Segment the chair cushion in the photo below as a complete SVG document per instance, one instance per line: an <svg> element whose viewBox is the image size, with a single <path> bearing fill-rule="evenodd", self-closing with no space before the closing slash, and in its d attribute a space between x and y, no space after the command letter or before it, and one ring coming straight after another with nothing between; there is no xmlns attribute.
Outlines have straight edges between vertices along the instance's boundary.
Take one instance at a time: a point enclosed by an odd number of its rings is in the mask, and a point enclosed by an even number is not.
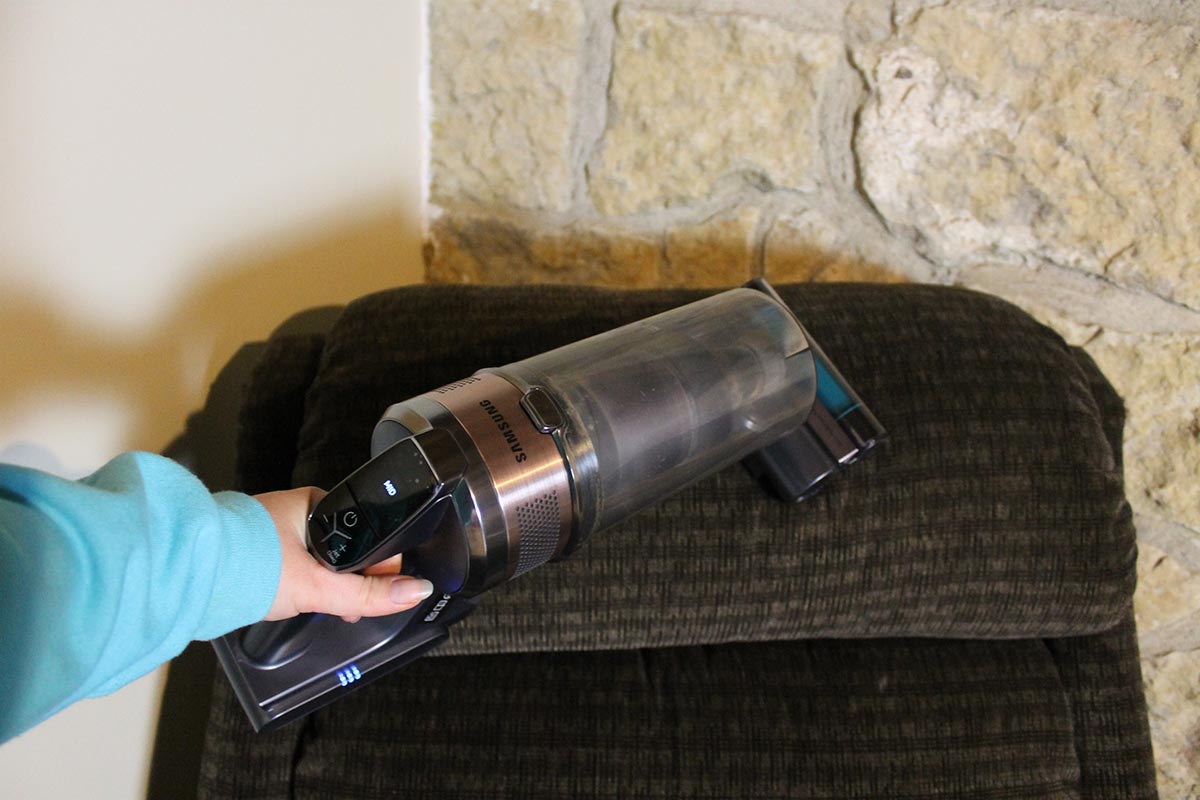
<svg viewBox="0 0 1200 800"><path fill-rule="evenodd" d="M287 729L253 736L226 686L219 687L202 776L203 797L374 798L406 797L537 798L609 797L616 798L1152 798L1154 779L1144 710L1126 705L1141 682L1111 678L1137 676L1137 659L1129 625L1117 631L1062 643L929 640L809 641L592 652L425 658Z"/></svg>
<svg viewBox="0 0 1200 800"><path fill-rule="evenodd" d="M825 493L795 508L776 504L734 468L591 541L569 561L539 569L491 595L450 646L463 650L625 648L423 659L278 732L254 735L225 677L218 675L201 768L201 797L989 797L1153 798L1154 774L1124 556L1133 539L1119 494L1121 403L1092 363L1006 305L968 293L926 288L806 287L783 291L827 350L892 430L891 445L839 478ZM331 485L365 457L370 430L385 405L463 375L687 300L696 293L626 294L585 290L421 287L371 297L347 311L325 350L314 340L275 341L254 377L243 413L239 472L243 488L279 488L296 457L294 479ZM821 630L873 637L903 627L967 631L966 635L1044 627L1101 627L1119 597L1121 625L1099 634L1042 640L972 641L928 639L786 640ZM955 470L979 471L978 492L950 508L937 483L955 480ZM1042 440L1068 454L1060 468L1040 449ZM785 640L755 644L712 644L742 636ZM1064 493L1072 471L1093 476ZM646 641L679 642L681 647L639 649ZM956 536L971 536L975 549L956 546ZM936 555L953 552L961 558L938 565ZM844 587L844 594L821 595L820 587ZM850 555L871 559L855 570ZM1024 542L1023 556L1003 550ZM773 594L753 584L773 580Z"/></svg>

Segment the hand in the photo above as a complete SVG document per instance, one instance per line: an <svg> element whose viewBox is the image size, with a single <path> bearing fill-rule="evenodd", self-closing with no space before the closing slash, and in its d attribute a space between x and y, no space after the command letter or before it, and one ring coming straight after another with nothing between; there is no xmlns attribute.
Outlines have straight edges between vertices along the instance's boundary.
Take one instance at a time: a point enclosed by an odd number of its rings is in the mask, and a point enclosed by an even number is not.
<svg viewBox="0 0 1200 800"><path fill-rule="evenodd" d="M380 616L399 612L414 606L431 594L434 588L428 581L398 574L402 557L397 556L374 565L362 574L333 572L320 564L308 551L306 545L306 529L309 511L325 493L315 486L255 495L274 520L282 551L282 567L279 585L271 608L264 620L278 620L309 612L333 614L353 622L364 616Z"/></svg>

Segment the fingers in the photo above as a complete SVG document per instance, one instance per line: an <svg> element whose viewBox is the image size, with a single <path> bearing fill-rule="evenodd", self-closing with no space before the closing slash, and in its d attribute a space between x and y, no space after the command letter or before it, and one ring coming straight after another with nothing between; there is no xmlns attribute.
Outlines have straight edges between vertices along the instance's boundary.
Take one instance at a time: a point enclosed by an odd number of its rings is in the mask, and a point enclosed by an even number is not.
<svg viewBox="0 0 1200 800"><path fill-rule="evenodd" d="M428 581L407 576L385 575L361 575L349 573L337 574L321 569L310 586L311 593L307 603L311 610L340 616L349 621L365 616L371 617L397 613L413 607L432 594L434 586Z"/></svg>
<svg viewBox="0 0 1200 800"><path fill-rule="evenodd" d="M396 556L374 565L363 575L331 572L308 553L306 545L306 524L308 513L325 493L313 486L255 496L272 516L280 542L282 561L279 584L271 607L264 618L270 620L285 619L298 613L315 612L331 614L352 621L365 616L378 616L396 613L409 609L430 595L434 589L428 581L398 575L403 557Z"/></svg>
<svg viewBox="0 0 1200 800"><path fill-rule="evenodd" d="M394 575L399 574L402 564L402 553L372 565L363 570L363 574L370 575Z"/></svg>
<svg viewBox="0 0 1200 800"><path fill-rule="evenodd" d="M402 553L372 565L363 570L361 574L368 575L394 576L399 574L402 564ZM358 622L363 616L358 614L351 616L342 616L343 620L350 623Z"/></svg>

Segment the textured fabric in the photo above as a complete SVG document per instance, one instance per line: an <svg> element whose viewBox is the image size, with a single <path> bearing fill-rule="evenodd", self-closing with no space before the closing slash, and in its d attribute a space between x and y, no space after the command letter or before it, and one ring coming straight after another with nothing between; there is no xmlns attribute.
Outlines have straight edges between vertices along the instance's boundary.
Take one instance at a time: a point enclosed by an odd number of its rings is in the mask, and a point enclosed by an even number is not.
<svg viewBox="0 0 1200 800"><path fill-rule="evenodd" d="M303 725L248 744L235 708L210 737L226 765L273 750L277 764L295 763L294 770L207 770L208 796L325 798L446 797L578 798L900 798L945 796L981 798L1081 798L1071 712L1054 662L1041 642L955 642L930 639L772 643L644 650L425 659L324 710Z"/></svg>
<svg viewBox="0 0 1200 800"><path fill-rule="evenodd" d="M236 472L237 485L244 491L252 494L292 487L291 478L297 452L299 430L303 421L305 394L317 372L325 338L317 335L298 335L273 338L265 346L255 371L251 374L240 417Z"/></svg>
<svg viewBox="0 0 1200 800"><path fill-rule="evenodd" d="M106 694L143 675L179 653L193 638L211 638L262 618L274 598L281 564L279 541L267 511L254 499L230 491L212 496L195 476L168 459L145 453L125 453L83 480L71 481L31 469L0 464L0 741L10 738L82 698Z"/></svg>
<svg viewBox="0 0 1200 800"><path fill-rule="evenodd" d="M523 576L506 597L487 597L464 647L592 647L599 641L636 642L668 626L631 612L629 597L675 609L701 640L711 632L685 604L736 605L735 621L757 612L732 592L702 585L731 578L716 562L739 554L754 580L819 582L821 569L839 574L829 587L846 584L848 532L880 530L848 516L920 512L886 499L860 506L879 484L925 470L927 483L942 475L938 457L985 470L976 491L1023 509L991 522L992 534L943 569L980 578L937 589L949 611L902 586L920 573L906 561L950 547L976 523L934 506L920 536L901 531L914 551L873 562L868 587L939 618L969 609L993 625L1029 614L1009 590L1067 604L1049 613L1080 621L1090 602L1124 596L1113 631L1059 640L971 641L882 638L426 658L279 732L255 735L223 676L218 675L202 768L203 798L375 797L814 797L829 798L1006 797L1153 798L1156 794L1126 573L1096 564L1122 564L1133 538L1119 493L1121 403L1089 361L1007 306L963 291L885 287L807 287L786 292L818 339L893 432L892 444L838 479L824 494L792 509L774 503L740 470L728 470L705 484L718 501L693 490L586 544L575 557ZM260 371L244 421L242 480L263 480L256 468L277 475L296 451L295 481L331 484L364 459L371 427L384 405L456 378L681 302L688 293L616 294L586 290L423 288L368 299L346 313L308 397L301 448L290 449L272 404L294 404L313 362L282 351ZM1048 436L1108 463L1097 509L1055 510L1052 496L1041 498L1048 521L1021 494L1062 479L1017 445ZM831 604L819 592L783 587L769 611L791 618L765 635L805 632ZM983 587L1022 557L1072 559L1079 552L1094 562L1018 579L1047 581L1035 590L991 587L992 608ZM990 356L955 351L973 326L1001 329L995 374ZM605 582L534 584L587 563ZM870 360L880 341L906 343L896 366ZM909 504L936 498L927 487L901 485L881 494L911 493ZM831 606L851 624L859 597ZM883 335L901 316L913 322L901 338ZM966 456L956 446L963 429L978 434ZM489 641L479 623L517 629ZM579 591L563 621L561 592ZM711 559L703 576L684 568L697 559ZM975 385L941 399L939 385ZM1051 580L1099 584L1067 586L1056 599ZM917 441L935 451L916 467ZM673 569L685 583L650 580ZM921 620L902 608L890 622ZM853 307L875 323L847 319ZM265 466L258 449L279 455ZM1013 533L1022 524L1043 538ZM1028 551L1001 552L1026 540ZM532 325L542 338L523 342ZM1068 492L1063 505L1086 502ZM938 403L963 406L948 415ZM957 320L945 334L941 317ZM1017 436L1010 443L993 423Z"/></svg>
<svg viewBox="0 0 1200 800"><path fill-rule="evenodd" d="M215 798L372 797L792 797L796 798L1039 797L1127 800L1157 797L1132 619L1110 633L1050 641L860 640L730 645L644 650L423 659L287 729L254 735L226 682L218 680L205 753L201 796Z"/></svg>
<svg viewBox="0 0 1200 800"><path fill-rule="evenodd" d="M1119 627L1103 636L1066 638L1046 641L1067 692L1075 724L1076 749L1081 768L1081 795L1086 800L1105 798L1150 798L1156 796L1154 764L1134 620L1130 613ZM1075 353L1088 379L1101 411L1105 429L1119 469L1122 463L1124 405L1088 354L1078 349Z"/></svg>
<svg viewBox="0 0 1200 800"><path fill-rule="evenodd" d="M970 292L935 287L783 286L782 294L891 433L887 446L832 481L823 493L795 507L769 499L740 466L726 470L586 543L573 558L503 586L458 631L443 653L656 646L808 636L937 636L1004 637L1076 635L1110 628L1121 618L1133 591L1136 552L1116 462L1085 372L1061 339L1007 303ZM560 287L431 287L409 288L371 296L351 306L332 332L307 406L294 481L330 486L366 459L371 427L388 405L490 366L500 365L702 296L695 291L626 292Z"/></svg>
<svg viewBox="0 0 1200 800"><path fill-rule="evenodd" d="M1085 800L1100 800L1104 798L1152 798L1156 796L1155 773L1135 628L1132 613L1121 625L1104 635L1047 640L1046 645L1059 671L1060 678L1066 690L1074 724L1075 749L1081 769L1081 797Z"/></svg>

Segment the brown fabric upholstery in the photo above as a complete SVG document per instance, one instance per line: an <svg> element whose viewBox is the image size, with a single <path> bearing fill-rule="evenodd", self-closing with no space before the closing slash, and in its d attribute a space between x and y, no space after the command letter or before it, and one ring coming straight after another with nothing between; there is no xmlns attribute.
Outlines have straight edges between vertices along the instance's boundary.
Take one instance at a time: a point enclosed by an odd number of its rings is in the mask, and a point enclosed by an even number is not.
<svg viewBox="0 0 1200 800"><path fill-rule="evenodd" d="M892 434L890 442L806 503L791 507L769 499L742 469L730 468L589 542L572 559L543 567L490 594L440 652L463 655L424 659L275 734L253 735L222 676L218 677L202 772L203 796L220 797L1154 797L1154 777L1130 604L1135 545L1120 473L1121 403L1088 359L1013 307L979 294L935 287L803 286L780 291ZM299 341L259 371L244 420L242 481L257 489L296 452L292 482L330 486L366 458L370 429L386 405L488 366L502 364L698 297L696 292L627 292L551 287L486 288L428 286L375 295L350 306L321 348ZM303 421L270 413L304 394Z"/></svg>

